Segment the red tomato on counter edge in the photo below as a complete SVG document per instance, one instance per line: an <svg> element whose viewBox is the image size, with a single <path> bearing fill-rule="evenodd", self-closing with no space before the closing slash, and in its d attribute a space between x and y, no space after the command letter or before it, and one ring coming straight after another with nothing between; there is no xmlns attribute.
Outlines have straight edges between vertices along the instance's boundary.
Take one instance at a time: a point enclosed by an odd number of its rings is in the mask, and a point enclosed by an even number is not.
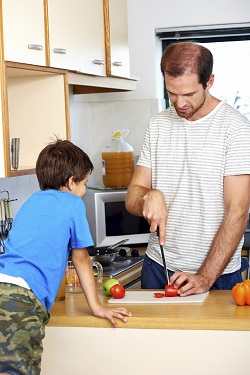
<svg viewBox="0 0 250 375"><path fill-rule="evenodd" d="M122 299L125 295L125 290L123 286L119 284L117 284L113 285L110 289L110 293L113 298L118 299Z"/></svg>

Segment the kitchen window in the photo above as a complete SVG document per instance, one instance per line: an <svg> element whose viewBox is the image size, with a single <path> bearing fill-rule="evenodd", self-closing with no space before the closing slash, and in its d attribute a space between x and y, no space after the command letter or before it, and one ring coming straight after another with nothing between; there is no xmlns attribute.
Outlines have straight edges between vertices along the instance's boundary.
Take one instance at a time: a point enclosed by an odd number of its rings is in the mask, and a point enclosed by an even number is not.
<svg viewBox="0 0 250 375"><path fill-rule="evenodd" d="M202 44L211 50L214 57L214 66L215 82L210 92L218 98L227 102L246 116L250 120L250 29L250 24L239 25L223 25L192 27L174 28L156 29L156 36L162 40L162 51L170 44L177 41L194 41ZM170 105L166 91L165 90L166 106Z"/></svg>

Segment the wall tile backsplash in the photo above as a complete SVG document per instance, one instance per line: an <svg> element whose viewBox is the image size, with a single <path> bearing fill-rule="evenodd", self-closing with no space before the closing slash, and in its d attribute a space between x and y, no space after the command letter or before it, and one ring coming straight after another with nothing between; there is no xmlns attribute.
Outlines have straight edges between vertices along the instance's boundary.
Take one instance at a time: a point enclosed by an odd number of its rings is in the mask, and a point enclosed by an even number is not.
<svg viewBox="0 0 250 375"><path fill-rule="evenodd" d="M13 216L15 216L19 209L26 200L35 192L39 190L39 186L35 175L24 176L7 178L0 178L0 191L7 190L9 193L11 199L17 199L12 202ZM1 198L5 198L6 196L5 194L1 194Z"/></svg>
<svg viewBox="0 0 250 375"><path fill-rule="evenodd" d="M152 100L142 100L106 102L85 102L81 95L77 96L70 95L70 111L71 133L71 140L85 151L91 159L95 168L89 179L89 186L98 185L102 185L101 160L101 155L103 147L109 143L113 132L120 129L128 129L129 131L126 141L133 146L135 157L139 155L145 131L151 117L155 115L164 108L164 101ZM21 206L30 196L34 192L40 189L35 175L24 176L0 179L0 191L5 190L9 191L11 199L18 199L12 202L13 212L14 217Z"/></svg>
<svg viewBox="0 0 250 375"><path fill-rule="evenodd" d="M95 102L87 103L81 100L80 96L76 97L71 96L71 128L72 126L71 137L72 141L87 152L93 163L95 168L89 179L89 186L102 185L101 154L104 146L108 145L115 130L128 129L129 133L125 139L133 147L135 156L139 155L145 132L147 126L151 117L155 115L164 108L164 101L152 100L142 100L106 102ZM82 111L88 111L88 116L83 116L80 120L77 114ZM85 135L82 131L83 126L85 130Z"/></svg>

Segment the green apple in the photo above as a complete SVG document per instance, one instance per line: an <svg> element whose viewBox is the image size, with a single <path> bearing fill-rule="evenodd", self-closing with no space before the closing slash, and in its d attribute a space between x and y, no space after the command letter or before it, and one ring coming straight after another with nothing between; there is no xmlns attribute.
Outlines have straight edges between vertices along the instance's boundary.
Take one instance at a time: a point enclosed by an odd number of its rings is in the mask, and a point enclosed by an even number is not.
<svg viewBox="0 0 250 375"><path fill-rule="evenodd" d="M115 279L110 279L106 281L103 285L102 289L105 295L110 296L111 296L110 291L111 287L114 285L119 284L119 281Z"/></svg>

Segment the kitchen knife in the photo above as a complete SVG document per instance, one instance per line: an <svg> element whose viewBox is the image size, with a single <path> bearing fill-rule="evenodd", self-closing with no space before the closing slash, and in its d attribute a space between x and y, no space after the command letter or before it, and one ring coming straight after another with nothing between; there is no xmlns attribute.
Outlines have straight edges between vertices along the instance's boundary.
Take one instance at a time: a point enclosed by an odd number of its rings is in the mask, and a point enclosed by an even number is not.
<svg viewBox="0 0 250 375"><path fill-rule="evenodd" d="M2 225L3 216L2 211L2 200L0 200L0 221Z"/></svg>
<svg viewBox="0 0 250 375"><path fill-rule="evenodd" d="M4 249L5 231L5 218L4 205L3 200L0 200L0 254L2 254L4 253Z"/></svg>
<svg viewBox="0 0 250 375"><path fill-rule="evenodd" d="M7 200L8 216L8 229L9 231L12 227L13 219L12 207L11 204L11 200L9 199Z"/></svg>
<svg viewBox="0 0 250 375"><path fill-rule="evenodd" d="M167 285L169 285L170 284L169 279L168 272L167 270L165 257L164 252L163 246L160 244L159 243L160 247L161 253L163 264L166 277ZM157 235L159 238L159 227L157 227Z"/></svg>
<svg viewBox="0 0 250 375"><path fill-rule="evenodd" d="M13 222L13 215L11 201L12 200L8 199L8 203L9 213L9 217Z"/></svg>
<svg viewBox="0 0 250 375"><path fill-rule="evenodd" d="M4 235L4 231L6 220L6 216L5 209L4 200L0 200L0 208L1 212L0 214L0 218L2 229L2 235Z"/></svg>
<svg viewBox="0 0 250 375"><path fill-rule="evenodd" d="M7 238L9 233L9 211L8 200L6 199L4 199L3 204L4 204L5 218L5 238Z"/></svg>

